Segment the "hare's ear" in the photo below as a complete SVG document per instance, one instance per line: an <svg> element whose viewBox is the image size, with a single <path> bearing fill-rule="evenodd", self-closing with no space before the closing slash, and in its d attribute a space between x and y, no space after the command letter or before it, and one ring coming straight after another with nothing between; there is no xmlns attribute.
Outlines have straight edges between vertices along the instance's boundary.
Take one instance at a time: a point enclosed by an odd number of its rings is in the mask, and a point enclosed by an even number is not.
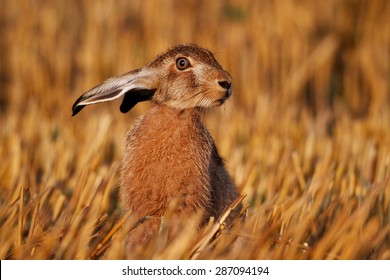
<svg viewBox="0 0 390 280"><path fill-rule="evenodd" d="M72 116L76 115L81 110L87 105L114 100L124 95L124 98L120 108L121 112L126 113L139 102L151 99L156 89L157 84L156 81L156 75L150 70L142 69L134 70L123 75L111 78L99 85L86 92L77 99L72 108Z"/></svg>

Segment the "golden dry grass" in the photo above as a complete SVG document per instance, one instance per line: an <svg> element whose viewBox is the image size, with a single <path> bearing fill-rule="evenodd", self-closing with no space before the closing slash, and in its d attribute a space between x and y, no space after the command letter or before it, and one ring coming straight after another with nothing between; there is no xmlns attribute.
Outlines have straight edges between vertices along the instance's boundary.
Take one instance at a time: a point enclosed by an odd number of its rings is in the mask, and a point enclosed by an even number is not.
<svg viewBox="0 0 390 280"><path fill-rule="evenodd" d="M102 1L1 0L0 5L0 159L0 259L52 259L125 258L123 236L135 221L120 225L129 215L121 212L118 202L118 175L125 132L136 117L151 105L141 103L127 115L120 114L118 102L90 107L74 118L70 117L72 103L82 92L109 77L142 66L167 48L178 43L192 42L214 50L220 63L232 73L235 85L232 99L225 105L210 112L207 122L232 175L248 205L247 220L241 224L237 223L230 231L220 230L216 239L202 245L201 250L195 253L198 243L212 226L201 232L194 230L195 220L177 226L177 236L169 243L164 228L148 247L130 254L129 258L163 259L216 258L245 259L390 259L390 86L390 2L386 0L274 1Z"/></svg>

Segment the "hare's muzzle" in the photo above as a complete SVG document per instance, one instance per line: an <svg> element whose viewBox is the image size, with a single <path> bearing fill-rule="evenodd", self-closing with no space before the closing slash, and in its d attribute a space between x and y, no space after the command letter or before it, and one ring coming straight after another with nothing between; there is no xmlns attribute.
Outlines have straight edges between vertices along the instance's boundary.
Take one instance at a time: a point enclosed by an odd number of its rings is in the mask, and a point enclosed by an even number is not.
<svg viewBox="0 0 390 280"><path fill-rule="evenodd" d="M218 73L218 76L216 80L219 86L224 90L225 90L225 95L223 99L225 99L222 101L224 101L231 96L232 92L232 79L230 75L227 71L226 71L223 70Z"/></svg>

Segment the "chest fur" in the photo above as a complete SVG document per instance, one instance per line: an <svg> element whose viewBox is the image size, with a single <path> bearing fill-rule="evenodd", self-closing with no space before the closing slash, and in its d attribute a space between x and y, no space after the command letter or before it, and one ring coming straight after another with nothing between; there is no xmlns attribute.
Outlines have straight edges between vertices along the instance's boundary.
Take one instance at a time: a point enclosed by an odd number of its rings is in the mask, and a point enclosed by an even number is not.
<svg viewBox="0 0 390 280"><path fill-rule="evenodd" d="M210 199L210 183L209 164L212 151L213 142L208 132L203 125L199 113L192 111L177 112L165 107L158 107L151 110L142 118L138 120L128 134L126 142L121 178L122 200L126 206L141 216L159 208L161 216L168 205L173 199L177 201L180 211L195 211L199 208L207 209Z"/></svg>

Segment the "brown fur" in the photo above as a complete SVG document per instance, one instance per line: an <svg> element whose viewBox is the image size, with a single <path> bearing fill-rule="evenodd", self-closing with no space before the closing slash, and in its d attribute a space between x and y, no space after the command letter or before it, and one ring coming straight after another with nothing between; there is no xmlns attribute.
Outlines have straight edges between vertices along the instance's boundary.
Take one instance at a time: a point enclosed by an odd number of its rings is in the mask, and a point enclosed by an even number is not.
<svg viewBox="0 0 390 280"><path fill-rule="evenodd" d="M121 174L121 186L120 190L122 206L127 210L131 210L135 218L139 219L153 213L153 217L130 233L129 240L130 245L146 243L158 230L161 220L168 206L172 201L176 202L175 214L181 217L188 217L199 212L203 213L201 225L207 222L210 217L218 217L238 196L235 186L227 172L215 146L214 142L202 121L203 108L221 105L231 95L231 77L217 62L211 52L193 45L180 45L161 55L145 67L111 79L85 93L78 99L73 107L74 115L87 105L110 100L125 95L121 108L128 110L138 102L150 99L157 104L133 125L127 136ZM176 64L181 57L190 62L190 67L180 70Z"/></svg>
<svg viewBox="0 0 390 280"><path fill-rule="evenodd" d="M218 217L225 208L237 198L238 194L232 181L227 173L219 156L212 138L202 123L199 109L189 109L180 111L164 106L156 106L137 122L129 132L126 140L125 155L123 162L121 177L121 194L122 204L126 209L130 209L140 218L157 211L155 215L161 217L164 213L169 202L174 198L177 202L177 214L188 216L199 211L204 211L203 223L207 221L211 216ZM134 232L129 239L135 242L146 241L158 228L159 220L152 219L139 235Z"/></svg>

